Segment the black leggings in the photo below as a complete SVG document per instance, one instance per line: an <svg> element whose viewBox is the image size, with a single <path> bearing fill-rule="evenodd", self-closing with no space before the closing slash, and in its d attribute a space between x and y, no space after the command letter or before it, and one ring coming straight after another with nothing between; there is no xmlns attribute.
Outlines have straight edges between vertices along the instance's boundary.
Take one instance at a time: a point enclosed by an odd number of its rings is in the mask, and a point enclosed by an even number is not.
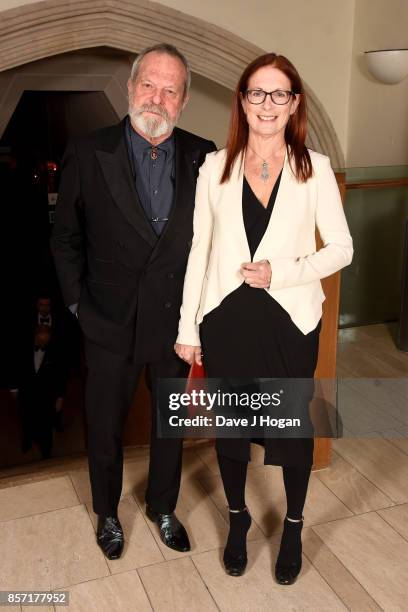
<svg viewBox="0 0 408 612"><path fill-rule="evenodd" d="M218 454L218 460L224 488L228 503L230 509L241 509L245 507L245 486L248 462L237 460ZM282 466L285 489L287 501L287 516L293 519L301 519L307 492L308 484L312 465L306 466Z"/></svg>

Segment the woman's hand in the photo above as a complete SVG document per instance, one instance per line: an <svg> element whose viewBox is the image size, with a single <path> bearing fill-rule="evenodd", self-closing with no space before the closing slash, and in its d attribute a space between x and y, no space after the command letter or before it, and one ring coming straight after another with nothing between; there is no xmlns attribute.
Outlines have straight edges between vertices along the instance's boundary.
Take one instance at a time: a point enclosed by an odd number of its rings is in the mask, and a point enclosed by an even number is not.
<svg viewBox="0 0 408 612"><path fill-rule="evenodd" d="M186 362L191 365L194 360L197 365L202 365L202 359L201 346L195 346L187 345L176 343L174 346L174 350L179 357Z"/></svg>
<svg viewBox="0 0 408 612"><path fill-rule="evenodd" d="M244 277L246 283L255 288L261 288L265 289L269 288L272 276L272 272L270 263L266 260L262 260L258 262L250 262L242 264L241 268L241 272Z"/></svg>

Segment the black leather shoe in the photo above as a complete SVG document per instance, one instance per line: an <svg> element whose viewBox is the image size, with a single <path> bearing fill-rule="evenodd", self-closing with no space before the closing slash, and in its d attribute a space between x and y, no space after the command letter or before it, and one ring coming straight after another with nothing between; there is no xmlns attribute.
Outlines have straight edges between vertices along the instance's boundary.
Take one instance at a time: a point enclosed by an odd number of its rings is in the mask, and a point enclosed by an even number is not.
<svg viewBox="0 0 408 612"><path fill-rule="evenodd" d="M186 531L175 515L174 512L169 514L158 513L148 506L146 506L146 514L149 519L158 525L161 539L164 544L170 548L182 552L190 551L190 542Z"/></svg>
<svg viewBox="0 0 408 612"><path fill-rule="evenodd" d="M301 570L302 564L302 553L301 532L303 525L303 516L301 521L289 521L286 516L284 523L284 530L282 535L281 546L275 568L275 576L278 583L282 585L292 585L296 580Z"/></svg>
<svg viewBox="0 0 408 612"><path fill-rule="evenodd" d="M124 545L124 536L121 524L117 517L107 516L100 516L98 517L97 536L97 542L105 555L109 560L117 559L121 556Z"/></svg>

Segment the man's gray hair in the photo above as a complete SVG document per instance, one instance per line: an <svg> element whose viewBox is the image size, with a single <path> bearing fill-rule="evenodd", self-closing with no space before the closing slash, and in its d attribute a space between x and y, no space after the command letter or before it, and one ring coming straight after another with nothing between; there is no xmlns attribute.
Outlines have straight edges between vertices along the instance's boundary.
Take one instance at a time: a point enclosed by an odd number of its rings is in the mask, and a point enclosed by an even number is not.
<svg viewBox="0 0 408 612"><path fill-rule="evenodd" d="M134 82L137 78L141 62L148 53L155 52L169 55L170 56L179 59L186 69L186 78L184 92L184 96L185 98L190 88L191 80L191 71L187 60L183 54L173 45L165 43L161 43L144 48L138 55L133 64L131 70L130 79Z"/></svg>

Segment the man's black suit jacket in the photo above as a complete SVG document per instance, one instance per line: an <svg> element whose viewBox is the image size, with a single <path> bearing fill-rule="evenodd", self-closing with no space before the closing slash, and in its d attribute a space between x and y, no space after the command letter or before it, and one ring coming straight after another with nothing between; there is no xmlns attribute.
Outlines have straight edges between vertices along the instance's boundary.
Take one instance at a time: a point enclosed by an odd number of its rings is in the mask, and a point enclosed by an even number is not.
<svg viewBox="0 0 408 612"><path fill-rule="evenodd" d="M87 340L115 352L132 358L141 363L161 361L173 355L173 345L176 339L185 271L193 233L193 216L196 182L199 170L207 153L216 149L214 143L177 128L174 129L175 145L175 196L169 220L160 237L156 236L139 200L128 154L125 132L125 119L117 125L99 130L68 145L62 165L62 173L51 245L66 306L78 303L78 315L80 324Z"/></svg>
<svg viewBox="0 0 408 612"><path fill-rule="evenodd" d="M49 406L54 408L57 398L65 396L68 372L68 366L63 346L60 345L56 339L52 337L50 343L45 349L41 365L37 372L35 371L34 356L34 341L27 342L20 354L20 366L18 376L19 402L25 405L34 407L38 405L40 410Z"/></svg>
<svg viewBox="0 0 408 612"><path fill-rule="evenodd" d="M41 364L37 372L35 371L34 356L34 342L32 338L20 353L20 367L18 373L18 402L23 434L26 439L34 440L39 443L44 456L49 456L52 445L52 429L56 403L57 399L65 395L67 380L67 365L63 347L58 345L55 338L51 338L50 344L46 347Z"/></svg>

